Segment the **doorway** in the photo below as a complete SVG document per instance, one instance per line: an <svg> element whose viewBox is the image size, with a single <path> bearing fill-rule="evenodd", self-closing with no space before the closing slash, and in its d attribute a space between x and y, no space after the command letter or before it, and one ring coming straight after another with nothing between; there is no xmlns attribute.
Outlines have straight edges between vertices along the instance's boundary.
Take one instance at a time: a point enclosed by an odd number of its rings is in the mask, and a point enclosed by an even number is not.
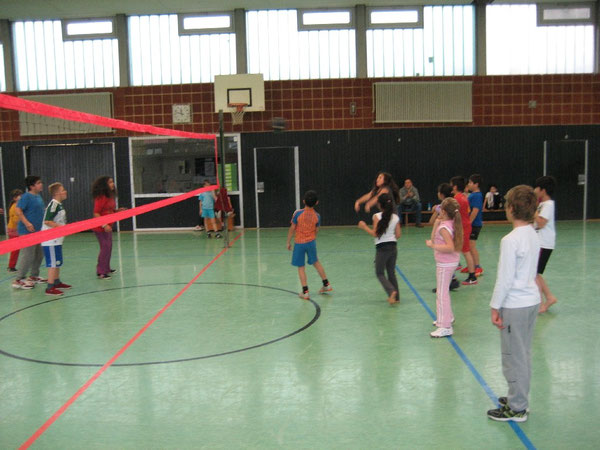
<svg viewBox="0 0 600 450"><path fill-rule="evenodd" d="M544 142L544 175L549 175L555 177L557 185L554 197L556 205L556 220L587 220L588 176L588 140L566 140Z"/></svg>
<svg viewBox="0 0 600 450"><path fill-rule="evenodd" d="M299 167L298 147L259 147L254 149L255 194L256 210L256 227L284 227L289 226L291 216L294 210L300 208Z"/></svg>
<svg viewBox="0 0 600 450"><path fill-rule="evenodd" d="M93 200L91 194L91 185L96 178L103 175L111 176L115 180L114 146L111 142L104 144L69 144L29 146L24 148L27 173L40 176L44 184L43 198L49 198L47 186L54 182L61 182L68 192L67 202L65 206L69 223L92 218L93 214Z"/></svg>

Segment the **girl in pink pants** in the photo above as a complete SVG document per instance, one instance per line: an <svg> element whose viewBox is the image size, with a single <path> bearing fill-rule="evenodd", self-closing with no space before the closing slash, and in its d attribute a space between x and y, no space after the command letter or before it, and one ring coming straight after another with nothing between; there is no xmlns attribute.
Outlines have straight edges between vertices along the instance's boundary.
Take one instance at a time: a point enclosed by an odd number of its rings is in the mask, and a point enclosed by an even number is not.
<svg viewBox="0 0 600 450"><path fill-rule="evenodd" d="M434 250L434 255L436 263L436 298L437 320L433 323L438 328L429 334L432 338L450 337L453 333L452 323L454 322L449 289L452 276L458 264L463 241L461 219L458 202L452 198L445 198L440 207L440 212L434 223L430 241L426 240L426 245Z"/></svg>

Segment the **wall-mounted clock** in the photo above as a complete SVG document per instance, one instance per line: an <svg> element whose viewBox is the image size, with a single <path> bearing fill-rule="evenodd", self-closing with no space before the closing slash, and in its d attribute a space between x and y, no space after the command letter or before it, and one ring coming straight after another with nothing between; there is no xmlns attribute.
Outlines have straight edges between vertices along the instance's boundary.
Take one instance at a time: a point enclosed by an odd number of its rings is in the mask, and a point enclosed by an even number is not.
<svg viewBox="0 0 600 450"><path fill-rule="evenodd" d="M192 122L192 115L191 104L172 104L172 120L174 124L183 124Z"/></svg>

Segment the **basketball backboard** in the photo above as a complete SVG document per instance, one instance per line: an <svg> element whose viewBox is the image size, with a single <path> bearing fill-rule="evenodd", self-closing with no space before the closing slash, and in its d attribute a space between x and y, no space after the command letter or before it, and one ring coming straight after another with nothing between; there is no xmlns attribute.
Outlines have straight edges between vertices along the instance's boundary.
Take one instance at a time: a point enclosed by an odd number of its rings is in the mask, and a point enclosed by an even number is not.
<svg viewBox="0 0 600 450"><path fill-rule="evenodd" d="M234 75L216 75L214 83L215 105L215 112L223 111L224 112L232 112L237 109L228 105L235 103L246 103L248 106L244 109L247 112L265 111L264 78L262 74L238 74Z"/></svg>

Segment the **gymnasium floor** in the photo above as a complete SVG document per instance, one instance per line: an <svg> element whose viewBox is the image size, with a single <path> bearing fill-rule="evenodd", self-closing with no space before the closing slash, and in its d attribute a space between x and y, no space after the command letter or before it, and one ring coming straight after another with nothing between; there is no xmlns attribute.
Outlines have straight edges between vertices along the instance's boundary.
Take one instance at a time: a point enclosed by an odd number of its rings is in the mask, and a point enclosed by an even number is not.
<svg viewBox="0 0 600 450"><path fill-rule="evenodd" d="M112 265L120 271L110 282L94 278L97 243L91 233L67 237L64 248L66 261L61 278L75 287L60 299L45 297L40 286L31 291L13 290L6 271L0 281L0 448L15 448L29 441L33 448L139 449L156 448L254 448L378 449L383 448L599 448L598 405L600 401L600 316L597 281L600 276L600 223L562 222L557 225L557 246L545 275L560 302L539 318L534 339L530 418L519 426L490 421L484 413L495 405L491 397L506 395L506 384L501 372L499 333L490 323L488 302L493 288L500 239L509 229L509 225L486 225L478 241L485 273L477 286L462 287L452 295L456 321L454 338L433 340L428 336L435 308L433 255L424 243L431 229L405 228L399 244L400 305L389 306L372 270L374 250L370 237L356 228L323 228L318 238L318 253L334 288L333 295L318 296L319 277L311 267L307 271L314 298L309 302L297 299L299 283L285 246L287 229L247 230L223 254L223 241L211 240L196 232L115 235ZM170 307L143 329L168 303ZM1 255L1 268L7 265L7 255Z"/></svg>

